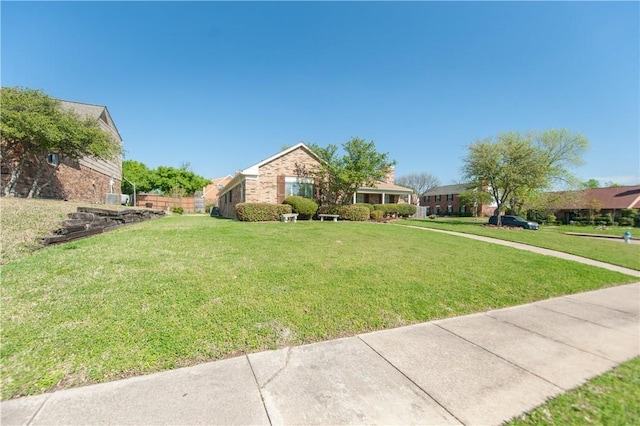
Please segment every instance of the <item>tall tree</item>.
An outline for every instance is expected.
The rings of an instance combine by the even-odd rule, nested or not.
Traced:
[[[582,186],[586,189],[595,189],[600,188],[600,183],[598,180],[594,179],[589,179],[588,181],[582,182]]]
[[[469,146],[469,152],[464,159],[463,172],[464,178],[479,188],[485,188],[497,205],[496,214],[499,215],[508,204],[516,212],[534,193],[547,189],[557,182],[571,182],[576,181],[569,169],[581,163],[583,154],[588,147],[588,140],[580,134],[574,134],[566,130],[561,130],[550,130],[537,134],[524,135],[514,132],[500,134],[495,140],[487,139],[479,141]]]
[[[122,163],[122,174],[126,179],[122,179],[121,188],[122,192],[126,194],[133,194],[133,187],[130,181],[136,185],[136,191],[141,192],[148,192],[154,189],[153,185],[155,178],[152,170],[149,169],[144,163],[133,160],[124,160]]]
[[[375,186],[376,182],[385,178],[390,168],[395,165],[395,161],[388,159],[388,153],[378,153],[373,141],[368,142],[360,138],[353,138],[341,146],[345,154],[340,156],[336,145],[331,144],[324,148],[314,144],[309,144],[309,148],[323,160],[318,168],[311,170],[300,170],[301,175],[314,177],[319,190],[321,204],[345,204],[349,202],[357,189],[363,186]]]
[[[107,160],[114,158],[121,150],[121,146],[99,127],[97,120],[82,118],[70,111],[64,110],[60,107],[60,102],[37,90],[12,87],[1,88],[0,96],[2,104],[0,110],[0,149],[2,160],[10,172],[10,178],[4,189],[4,196],[16,195],[15,188],[26,165],[31,164],[35,166],[36,170],[28,197],[38,197],[41,190],[49,184],[59,165],[59,160],[51,165],[46,161],[48,154],[56,154],[59,159],[76,160],[83,157],[90,157]]]
[[[440,185],[440,180],[435,176],[426,172],[419,173],[413,173],[395,178],[395,183],[412,189],[417,196],[420,196],[431,189]]]

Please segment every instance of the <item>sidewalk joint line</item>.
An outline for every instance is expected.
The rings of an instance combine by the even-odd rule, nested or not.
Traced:
[[[465,423],[439,401],[434,397],[430,394],[422,387],[402,371],[392,363],[379,352],[370,345],[359,335],[355,336],[368,347],[394,369],[397,371],[411,383],[414,385],[428,397],[449,414],[458,421],[461,425],[465,425]]]
[[[620,365],[621,363],[606,356],[600,355],[575,346],[568,343],[543,334],[537,331],[529,329],[519,325],[520,324],[513,323],[504,319],[497,318],[490,315],[490,313],[484,313],[487,315],[497,320],[516,327],[544,338],[553,341],[580,351],[606,360],[611,362],[616,365]]]
[[[459,338],[500,359],[515,367],[520,370],[530,374],[558,388],[563,392],[565,392],[568,390],[557,384],[552,382],[549,380],[508,359],[460,335],[452,331],[445,328],[439,324],[435,324],[434,325],[446,332],[447,332],[458,338]]]
[[[550,307],[535,305],[539,308],[543,309],[572,318],[578,320],[601,327],[621,333],[625,334],[629,334],[633,335],[633,334],[622,331],[616,328],[598,323],[591,320],[575,316],[571,314],[565,312],[559,311]],[[600,305],[594,305],[601,307]],[[621,310],[617,312],[622,312]],[[630,313],[626,315],[631,315]]]
[[[260,384],[259,385],[258,380],[248,355],[244,355],[248,363],[255,381],[261,400],[263,407],[269,423],[269,425],[272,425],[272,423],[267,406],[266,405]]]
[[[53,395],[53,393],[51,393],[43,402],[38,408],[31,418],[28,420],[27,425],[31,425],[35,419],[36,417],[44,407],[45,405],[50,399]]]

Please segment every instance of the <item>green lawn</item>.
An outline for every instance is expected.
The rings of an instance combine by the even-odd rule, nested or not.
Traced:
[[[602,230],[598,230],[594,227],[564,226],[541,226],[538,231],[490,227],[483,226],[487,222],[486,218],[475,221],[471,218],[460,218],[440,219],[435,220],[427,219],[401,221],[397,223],[415,226],[419,226],[479,235],[517,242],[559,251],[633,269],[640,270],[640,244],[625,244],[619,241],[606,238],[601,239],[587,238],[570,235],[566,235],[565,232],[577,232],[599,234],[617,235],[621,237],[625,230],[630,229],[635,238],[640,237],[640,228],[625,228]]]
[[[510,426],[543,425],[556,425],[560,426],[571,425],[640,425],[640,358],[635,358],[575,389],[554,398],[547,403],[506,424]]]
[[[633,277],[589,266],[490,244],[385,224],[345,222],[248,223],[197,216],[175,216],[128,226],[108,233],[44,249],[2,267],[1,351],[3,399],[174,368],[249,352],[317,341],[512,305],[634,281]]]

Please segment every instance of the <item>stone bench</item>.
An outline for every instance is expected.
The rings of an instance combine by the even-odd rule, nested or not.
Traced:
[[[334,222],[338,222],[337,221],[340,216],[336,214],[319,214],[318,216],[322,222],[326,218],[332,218]]]
[[[289,221],[297,222],[298,213],[291,213],[287,214],[281,214],[280,217],[281,222],[291,222]]]

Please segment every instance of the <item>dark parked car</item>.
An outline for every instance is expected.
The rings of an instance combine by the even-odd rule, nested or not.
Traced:
[[[539,230],[539,224],[536,222],[526,220],[518,216],[505,215],[501,217],[501,222],[502,226],[517,227],[525,229]],[[493,225],[497,225],[498,216],[491,216],[489,219],[489,224]]]

